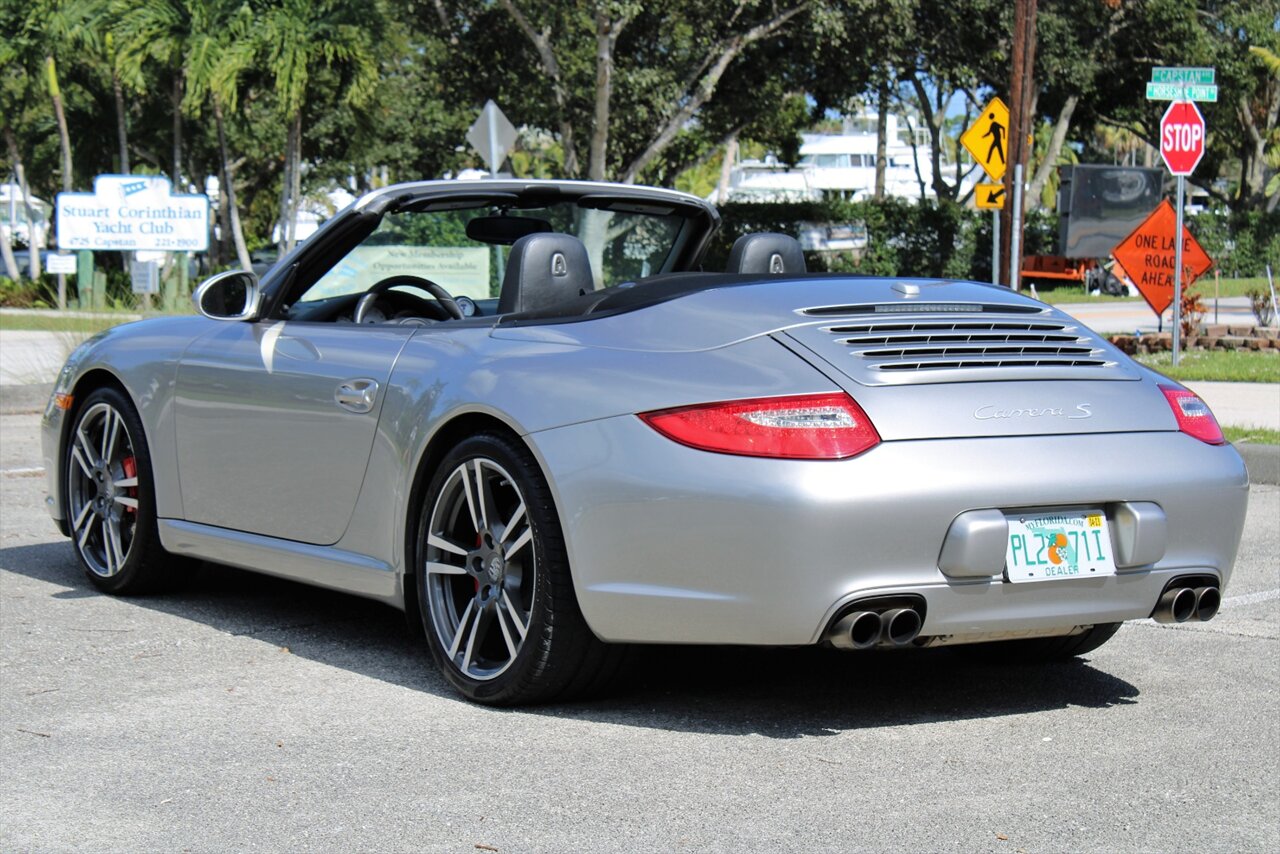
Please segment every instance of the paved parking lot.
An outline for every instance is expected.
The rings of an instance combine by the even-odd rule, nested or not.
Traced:
[[[1280,560],[1280,487],[1254,486],[1243,547],[1222,614],[1212,623],[1163,628],[1147,620],[1126,625],[1111,643],[1077,663],[1043,668],[982,666],[944,650],[881,655],[829,654],[817,650],[651,649],[639,658],[624,688],[606,699],[566,706],[500,712],[465,704],[449,690],[397,613],[374,603],[232,570],[207,567],[181,592],[159,597],[116,600],[93,592],[44,513],[33,405],[8,388],[0,415],[0,849],[7,851],[303,850],[582,851],[1272,851],[1280,847]]]

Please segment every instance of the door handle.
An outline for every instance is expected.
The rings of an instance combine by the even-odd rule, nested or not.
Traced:
[[[335,401],[344,408],[357,413],[367,413],[373,409],[379,385],[375,380],[366,378],[344,380],[337,388],[335,392]]]

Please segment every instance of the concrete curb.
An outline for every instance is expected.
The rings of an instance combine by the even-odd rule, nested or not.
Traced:
[[[0,415],[10,415],[28,413],[42,413],[52,393],[53,383],[18,385],[0,385]]]
[[[1261,484],[1280,485],[1280,445],[1275,445],[1240,443],[1234,446],[1244,459],[1252,484]]]

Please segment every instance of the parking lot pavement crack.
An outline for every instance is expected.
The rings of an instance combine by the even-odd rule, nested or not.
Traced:
[[[259,627],[242,631],[229,632],[232,637],[256,637],[267,632],[276,632],[310,628],[316,627],[320,623],[312,622],[298,623]]]

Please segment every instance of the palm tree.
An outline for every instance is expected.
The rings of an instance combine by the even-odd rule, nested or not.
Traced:
[[[189,4],[193,9],[193,33],[184,71],[188,84],[184,106],[189,115],[198,116],[206,100],[211,105],[215,120],[221,164],[221,189],[226,195],[229,224],[241,269],[251,270],[251,259],[244,239],[235,187],[235,174],[226,139],[225,111],[236,112],[240,91],[239,77],[252,65],[253,49],[250,37],[255,19],[249,5],[231,0],[195,0]]]
[[[32,5],[25,24],[28,43],[42,58],[42,69],[52,103],[58,127],[62,157],[62,181],[64,191],[72,191],[74,180],[70,137],[67,125],[57,66],[59,54],[71,48],[91,43],[95,35],[93,29],[85,26],[96,10],[94,0],[40,0]]]
[[[96,0],[38,0],[30,8],[20,34],[10,42],[10,50],[14,52],[14,58],[30,66],[38,63],[47,86],[58,129],[61,153],[61,177],[64,192],[72,191],[74,184],[72,152],[58,72],[58,56],[69,49],[94,45],[95,31],[86,25],[96,11]],[[38,246],[32,244],[30,256],[32,277],[37,279],[41,276]],[[59,275],[59,308],[65,305],[65,280]]]
[[[170,74],[170,97],[172,108],[172,157],[171,176],[174,192],[182,192],[183,127],[182,118],[185,83],[185,58],[197,27],[194,18],[204,4],[196,0],[109,0],[110,15],[114,22],[111,32],[115,43],[115,58],[116,70],[123,81],[139,92],[145,90],[148,80],[148,68],[153,63],[157,63]]]
[[[280,252],[291,251],[296,242],[295,228],[301,193],[301,157],[304,111],[311,96],[311,75],[323,65],[337,71],[343,76],[342,100],[357,107],[371,96],[378,80],[374,29],[384,18],[383,14],[369,14],[370,3],[357,0],[266,0],[256,23],[255,44],[274,82],[280,111],[288,126],[280,209]]]

